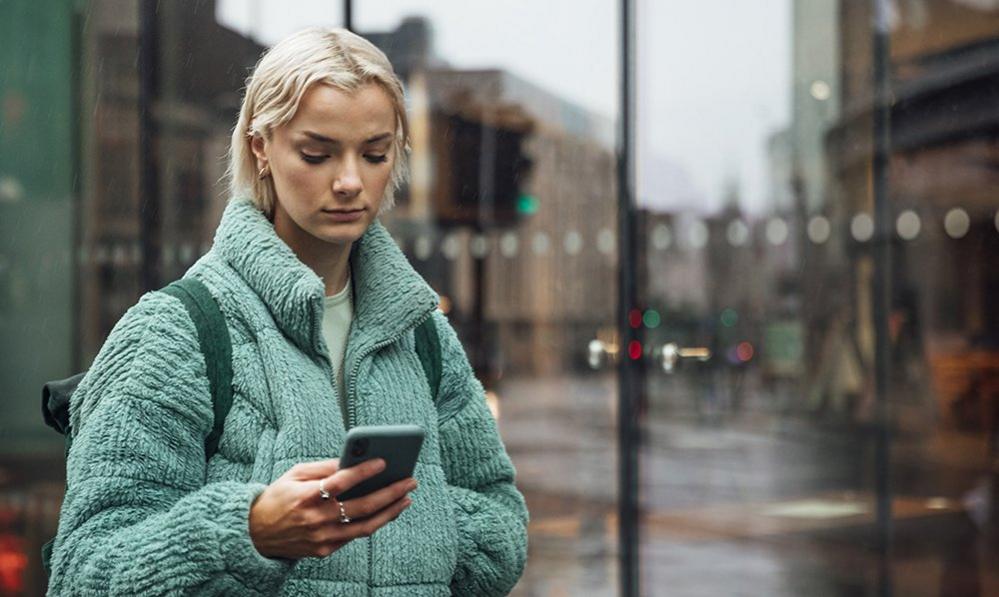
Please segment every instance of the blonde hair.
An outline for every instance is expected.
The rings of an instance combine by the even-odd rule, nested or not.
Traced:
[[[390,179],[381,202],[381,211],[388,209],[394,204],[395,193],[406,180],[408,173],[405,158],[410,149],[409,126],[405,108],[403,87],[385,54],[370,42],[346,29],[313,27],[295,33],[280,41],[263,54],[247,81],[239,118],[232,134],[227,168],[231,197],[249,196],[257,207],[268,216],[272,216],[276,198],[272,177],[258,178],[257,163],[251,147],[252,137],[258,134],[269,140],[274,128],[288,123],[294,116],[306,91],[314,84],[327,84],[350,93],[368,83],[375,83],[382,87],[390,97],[396,116],[393,163]]]

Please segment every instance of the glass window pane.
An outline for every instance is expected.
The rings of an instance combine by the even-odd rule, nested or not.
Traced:
[[[639,2],[638,138],[646,333],[650,354],[644,418],[642,571],[644,587],[672,586],[677,594],[752,592],[771,595],[830,594],[990,594],[999,575],[992,553],[995,410],[995,262],[999,236],[992,160],[995,122],[989,104],[997,86],[991,65],[999,32],[999,13],[992,4],[927,0],[918,2],[665,3]],[[891,130],[886,154],[878,154],[876,131]],[[887,106],[876,101],[879,82],[891,90]],[[878,543],[890,537],[892,551]]]
[[[501,432],[516,467],[518,486],[525,494],[531,514],[530,559],[514,595],[561,594],[614,595],[617,591],[616,376],[611,368],[595,373],[587,368],[586,346],[597,337],[613,343],[616,299],[616,157],[613,143],[617,96],[617,3],[603,1],[484,3],[376,1],[355,2],[355,29],[383,49],[403,74],[411,107],[413,143],[411,184],[385,220],[413,261],[440,294],[496,409]]]

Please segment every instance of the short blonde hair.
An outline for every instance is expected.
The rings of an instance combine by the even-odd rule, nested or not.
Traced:
[[[379,84],[390,96],[396,116],[393,164],[390,179],[382,199],[381,210],[389,209],[394,202],[396,192],[408,177],[406,157],[410,149],[409,129],[402,84],[384,53],[369,41],[345,29],[313,27],[295,33],[280,41],[263,54],[248,79],[239,118],[232,134],[227,167],[231,197],[249,196],[257,207],[268,216],[272,216],[276,198],[272,178],[259,179],[256,159],[251,148],[252,137],[258,134],[269,140],[274,129],[289,122],[294,116],[306,91],[316,83],[326,84],[351,93],[367,83]]]

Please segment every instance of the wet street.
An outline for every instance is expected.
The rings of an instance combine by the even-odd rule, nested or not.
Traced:
[[[707,416],[684,406],[683,387],[668,388],[671,401],[652,399],[645,421],[641,465],[641,567],[643,595],[668,596],[879,596],[882,574],[875,514],[874,435],[862,428],[770,414],[759,404],[745,403],[741,411]],[[500,428],[531,512],[529,561],[523,578],[512,594],[520,596],[618,595],[617,456],[612,378],[568,377],[506,381],[499,394]],[[898,434],[892,448],[894,551],[890,569],[892,595],[917,597],[999,595],[999,536],[988,519],[992,503],[981,435],[951,433],[926,437]],[[50,524],[13,529],[32,546],[53,534],[61,486],[61,464],[24,460],[8,463],[4,470],[15,488],[19,479],[34,478],[32,492],[7,492],[0,511],[27,513],[16,520],[54,521]],[[34,557],[27,562],[28,591],[40,581]]]
[[[884,578],[878,549],[874,473],[875,437],[870,430],[766,414],[758,405],[746,404],[738,414],[706,418],[684,409],[650,406],[641,456],[641,570],[644,595],[879,595]],[[501,429],[532,513],[530,559],[515,595],[617,595],[616,443],[612,380],[603,378],[566,378],[508,382],[501,390]],[[994,532],[976,522],[988,501],[984,459],[967,456],[986,453],[979,437],[956,435],[922,439],[897,436],[892,449],[894,554],[890,568],[891,595],[999,595]]]

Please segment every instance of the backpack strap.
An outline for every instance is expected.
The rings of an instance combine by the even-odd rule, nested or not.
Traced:
[[[209,384],[213,402],[214,421],[213,429],[205,441],[206,460],[215,455],[223,431],[224,423],[232,404],[232,354],[231,341],[224,317],[217,303],[204,285],[193,278],[181,278],[160,290],[179,299],[184,305],[196,327],[200,347],[205,359]],[[67,379],[48,383],[43,388],[42,402],[44,419],[47,424],[66,436],[66,453],[68,457],[72,439],[69,421],[69,405],[70,397],[84,376],[85,372]],[[41,561],[47,577],[51,574],[51,560],[55,537],[41,547]]]
[[[193,278],[181,278],[164,287],[162,291],[182,301],[196,327],[200,346],[205,359],[209,384],[213,401],[214,421],[213,429],[205,441],[206,459],[210,459],[216,452],[223,430],[225,421],[232,404],[232,352],[231,341],[224,317],[217,303],[204,284]]]
[[[415,337],[416,351],[424,371],[435,404],[437,405],[440,382],[442,371],[441,347],[434,316],[432,315],[415,329]]]

